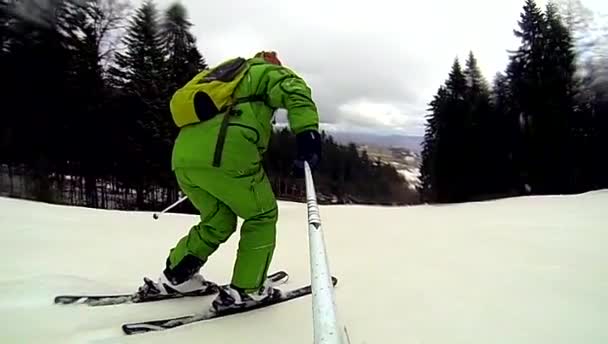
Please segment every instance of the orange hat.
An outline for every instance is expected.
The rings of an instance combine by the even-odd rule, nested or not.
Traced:
[[[281,61],[278,59],[277,54],[275,51],[262,51],[257,53],[256,53],[255,57],[258,58],[262,58],[268,62],[274,64],[278,65],[282,65]]]

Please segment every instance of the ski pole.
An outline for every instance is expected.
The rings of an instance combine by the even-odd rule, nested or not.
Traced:
[[[182,202],[187,199],[187,196],[183,196],[174,203],[160,212],[160,214],[162,214],[173,208]],[[154,212],[153,217],[155,220],[159,218],[159,214]]]

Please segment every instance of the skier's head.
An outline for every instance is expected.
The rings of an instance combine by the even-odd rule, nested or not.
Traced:
[[[257,58],[262,58],[266,61],[270,63],[278,65],[282,65],[281,61],[278,59],[277,54],[275,51],[261,51],[255,54],[256,59]]]

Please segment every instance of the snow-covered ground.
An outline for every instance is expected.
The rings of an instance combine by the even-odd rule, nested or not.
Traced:
[[[397,170],[406,180],[408,183],[410,189],[415,189],[419,186],[420,186],[421,181],[420,180],[420,172],[419,168],[415,167],[414,168],[406,169],[401,169]]]
[[[336,206],[320,207],[332,272],[340,279],[335,292],[339,315],[353,343],[427,343],[437,344],[608,343],[608,191],[565,197],[531,197],[457,205],[404,207]],[[134,291],[144,276],[157,276],[163,264],[168,250],[198,219],[189,215],[169,215],[153,221],[151,214],[74,208],[4,198],[0,198],[0,249],[4,257],[0,261],[0,343],[312,343],[311,298],[307,297],[269,308],[163,332],[124,337],[120,329],[121,323],[186,314],[208,306],[210,299],[186,299],[148,304],[99,307],[52,305],[56,294],[81,292],[100,293]],[[298,286],[309,282],[307,225],[305,204],[281,202],[278,244],[272,268],[289,270],[291,278],[287,286]],[[203,272],[209,278],[225,282],[230,276],[238,235],[236,235],[210,259]]]

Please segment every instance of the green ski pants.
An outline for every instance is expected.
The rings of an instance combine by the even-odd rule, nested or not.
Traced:
[[[276,227],[278,212],[276,199],[267,176],[262,168],[248,175],[233,177],[216,168],[204,168],[189,169],[181,168],[174,171],[180,187],[200,213],[200,222],[192,227],[187,235],[180,239],[174,248],[170,249],[169,260],[171,269],[188,255],[193,255],[206,262],[209,256],[236,231],[238,215],[244,221],[241,227],[237,255],[233,270],[232,284],[249,291],[259,288],[265,280],[275,247]]]

